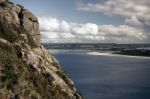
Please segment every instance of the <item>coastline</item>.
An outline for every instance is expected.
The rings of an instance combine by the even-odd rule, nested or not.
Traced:
[[[106,56],[110,56],[121,57],[119,56],[123,57],[136,58],[150,59],[150,57],[142,56],[136,56],[128,55],[116,54],[109,52],[87,52],[88,55],[97,55]]]
[[[150,57],[142,56],[135,56],[129,55],[117,54],[113,52],[115,51],[99,51],[85,50],[72,50],[58,49],[47,49],[52,53],[56,53],[54,54],[58,53],[56,54],[60,53],[64,52],[62,53],[67,53],[72,54],[72,51],[76,51],[76,54],[82,54],[93,55],[106,56],[122,57],[136,58],[149,59],[150,59]]]

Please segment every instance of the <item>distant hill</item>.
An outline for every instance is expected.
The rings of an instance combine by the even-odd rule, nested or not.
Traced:
[[[92,50],[107,50],[118,51],[126,49],[130,49],[143,48],[147,48],[149,47],[150,49],[150,44],[123,44],[107,43],[46,43],[44,44],[43,44],[46,48],[51,49],[77,49]]]

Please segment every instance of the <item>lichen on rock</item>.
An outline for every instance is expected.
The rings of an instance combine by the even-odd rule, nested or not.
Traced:
[[[21,5],[17,5],[7,0],[0,0],[0,99],[13,99],[11,98],[20,99],[80,99],[82,98],[76,90],[76,89],[73,82],[64,71],[55,58],[42,46],[40,38],[41,38],[39,28],[39,23],[37,17],[36,17],[29,11],[22,6]]]

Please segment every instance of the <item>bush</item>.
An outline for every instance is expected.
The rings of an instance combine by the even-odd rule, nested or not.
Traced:
[[[12,37],[11,30],[4,26],[3,23],[0,22],[0,37],[1,37],[11,42],[13,40]]]

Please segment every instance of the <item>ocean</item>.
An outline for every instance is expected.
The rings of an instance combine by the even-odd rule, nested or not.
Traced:
[[[150,99],[150,58],[143,57],[139,57],[133,56],[135,57],[120,55],[115,55],[108,53],[104,53],[88,51],[76,50],[50,50],[52,49],[48,50],[55,56],[65,70],[65,72],[69,74],[70,78],[75,82],[76,87],[81,94],[84,98],[85,99]]]

